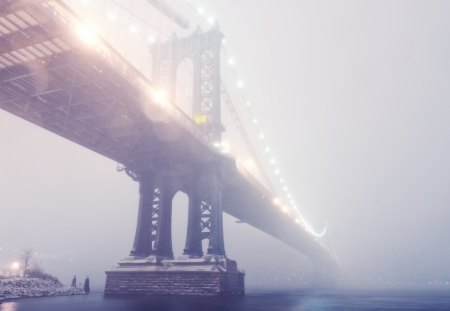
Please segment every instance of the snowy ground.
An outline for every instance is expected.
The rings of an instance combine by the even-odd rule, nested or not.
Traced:
[[[76,295],[80,295],[85,294],[83,290],[79,288],[74,288],[66,287],[60,284],[50,280],[46,280],[34,278],[9,278],[5,279],[0,279],[0,297],[8,299],[17,298],[39,297],[50,296]]]

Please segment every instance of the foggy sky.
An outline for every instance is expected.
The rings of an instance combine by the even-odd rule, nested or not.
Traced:
[[[354,280],[379,279],[421,282],[450,279],[449,211],[450,157],[450,57],[450,3],[446,1],[349,1],[295,1],[219,0],[201,1],[192,1],[216,16],[227,39],[227,50],[232,52],[244,80],[246,93],[253,103],[293,195],[306,219],[318,230],[329,223],[329,231],[324,242],[332,248],[348,278]],[[138,185],[124,174],[116,172],[114,162],[0,110],[0,267],[8,265],[23,248],[33,247],[42,266],[68,283],[74,273],[81,278],[89,274],[98,288],[104,285],[103,272],[129,253],[133,240],[137,213]],[[225,221],[225,241],[227,254],[247,271],[247,285],[294,283],[287,278],[309,277],[308,263],[301,254],[258,231],[227,217]],[[179,194],[174,219],[174,252],[180,255],[184,242],[186,200]]]

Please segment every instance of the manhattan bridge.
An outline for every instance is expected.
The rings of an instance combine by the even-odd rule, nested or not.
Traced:
[[[120,261],[117,268],[107,272],[106,294],[113,295],[174,293],[207,295],[212,294],[242,294],[244,290],[243,273],[237,270],[236,262],[226,257],[222,216],[226,213],[260,230],[303,253],[325,274],[334,267],[334,260],[320,239],[326,232],[315,233],[303,217],[274,158],[243,89],[244,85],[234,70],[234,59],[229,57],[226,48],[226,40],[215,19],[186,1],[142,0],[137,1],[99,0],[3,0],[0,4],[0,108],[117,162],[118,168],[139,184],[138,216],[135,237],[129,256]],[[172,198],[181,190],[189,199],[186,240],[182,258],[174,259],[172,248]],[[207,241],[207,248],[203,249],[203,241]],[[193,22],[207,26],[199,27]],[[242,118],[243,110],[248,116]]]

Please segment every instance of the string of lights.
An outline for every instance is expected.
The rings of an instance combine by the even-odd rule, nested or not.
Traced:
[[[301,225],[312,234],[316,237],[323,237],[327,231],[327,224],[322,231],[318,233],[313,230],[312,226],[308,224],[301,214],[297,204],[293,197],[277,163],[277,159],[273,156],[273,152],[267,141],[265,135],[259,120],[254,112],[253,105],[248,99],[244,90],[245,82],[240,77],[236,69],[236,62],[235,58],[231,57],[225,45],[226,42],[224,38],[223,44],[224,43],[223,51],[233,76],[241,98],[241,102],[246,106],[251,118],[253,124],[256,128],[258,134],[258,138],[262,143],[262,147],[273,173],[277,179],[279,187],[284,194],[285,201],[276,196],[273,200],[273,203],[281,208],[282,211],[289,214],[292,212],[296,215],[295,222]],[[209,24],[213,25],[217,23],[217,19],[207,13],[203,7],[195,7],[189,0],[185,0],[185,3],[202,19]]]
[[[273,198],[273,204],[281,209],[285,214],[294,215],[294,219],[296,223],[302,226],[315,237],[323,237],[327,231],[327,224],[322,232],[317,233],[313,230],[312,226],[308,224],[302,216],[297,204],[292,195],[275,157],[272,149],[268,143],[265,135],[259,120],[256,116],[252,103],[248,99],[244,90],[245,83],[240,77],[237,71],[235,58],[231,57],[224,45],[223,51],[227,61],[228,67],[231,72],[234,79],[236,87],[241,98],[240,100],[246,108],[251,118],[251,121],[258,134],[258,139],[261,143],[262,152],[268,162],[273,174],[277,180],[278,188],[282,194]],[[118,19],[116,12],[109,11],[100,13],[109,21],[127,29],[132,34],[142,38],[150,45],[154,43],[160,38],[167,38],[170,36],[159,33],[156,36],[155,31],[141,31],[137,25],[132,23],[128,25]],[[201,7],[197,8],[187,0],[184,2],[205,22],[211,25],[215,25],[218,20],[211,15],[208,15],[205,9]],[[136,19],[148,29],[157,29],[153,26],[150,26],[147,22],[141,19],[129,10],[120,5],[114,0],[110,0],[118,9],[123,10],[128,14]],[[88,0],[83,0],[83,5],[86,6],[90,4]],[[220,142],[221,145],[226,145],[225,142]],[[226,43],[225,38],[223,43]]]

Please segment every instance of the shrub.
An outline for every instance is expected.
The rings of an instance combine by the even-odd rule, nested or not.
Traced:
[[[62,285],[61,283],[56,277],[44,272],[39,268],[37,267],[33,267],[35,268],[29,269],[27,271],[27,277],[32,278],[37,278],[54,282],[55,284]]]

